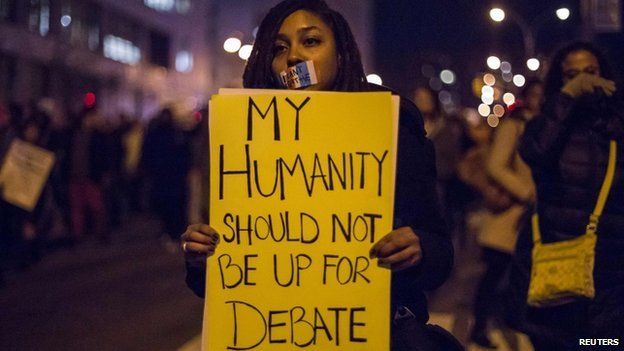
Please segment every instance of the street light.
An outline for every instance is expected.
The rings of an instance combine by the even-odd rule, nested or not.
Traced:
[[[528,57],[534,57],[535,49],[535,39],[538,33],[539,26],[540,26],[551,16],[552,12],[545,12],[533,19],[530,23],[525,21],[523,17],[520,16],[516,13],[510,10],[505,11],[500,8],[492,8],[489,13],[492,20],[496,22],[501,22],[507,17],[521,29],[523,35],[525,55]],[[556,14],[559,19],[563,21],[567,20],[570,15],[570,10],[567,8],[560,8],[556,10]]]
[[[540,61],[536,58],[529,58],[526,63],[527,67],[532,71],[536,71],[539,69],[540,65]]]
[[[239,38],[231,37],[227,39],[226,39],[223,45],[224,50],[229,53],[234,53],[238,51],[241,47],[242,44]]]
[[[570,15],[570,10],[567,8],[560,8],[555,11],[556,15],[560,20],[564,21],[568,19]]]
[[[500,8],[492,8],[489,13],[491,19],[496,22],[500,22],[504,20],[505,18],[505,11]]]
[[[501,62],[499,58],[495,56],[489,56],[486,61],[489,68],[495,70],[499,68],[501,64]]]

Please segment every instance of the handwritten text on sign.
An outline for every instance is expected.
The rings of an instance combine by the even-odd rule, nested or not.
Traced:
[[[389,314],[390,272],[377,267],[367,255],[373,243],[391,230],[395,153],[391,96],[387,93],[319,93],[299,94],[277,91],[272,94],[257,94],[244,89],[241,94],[213,96],[210,107],[211,163],[211,185],[210,214],[211,224],[221,235],[222,240],[214,256],[209,258],[203,341],[205,350],[291,350],[295,348],[322,350],[383,350],[389,347]]]

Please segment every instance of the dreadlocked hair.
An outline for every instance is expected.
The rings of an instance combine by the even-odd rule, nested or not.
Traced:
[[[322,0],[285,0],[271,9],[260,24],[252,52],[248,60],[243,76],[243,87],[250,88],[279,89],[283,88],[272,70],[273,52],[274,42],[283,21],[292,13],[299,10],[309,11],[320,17],[331,29],[335,38],[338,66],[337,74],[334,85],[333,91],[365,91],[369,90],[363,68],[359,51],[353,35],[347,22],[341,14],[333,10]]]

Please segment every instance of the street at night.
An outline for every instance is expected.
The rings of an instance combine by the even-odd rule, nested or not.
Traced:
[[[89,238],[83,243],[73,249],[60,249],[51,253],[36,265],[28,269],[11,273],[6,279],[7,286],[0,290],[0,344],[4,350],[178,350],[201,332],[203,301],[195,296],[184,284],[184,264],[179,252],[170,252],[159,238],[159,227],[157,223],[141,217],[130,221],[128,225],[113,234],[110,243],[103,244],[94,238]]]
[[[200,342],[203,301],[192,293],[184,283],[184,264],[180,254],[159,237],[161,231],[158,222],[143,215],[131,219],[104,244],[95,238],[89,238],[81,245],[71,249],[61,248],[51,253],[36,265],[25,270],[11,272],[6,279],[7,286],[0,291],[0,308],[3,312],[0,318],[0,344],[7,350],[102,350],[199,351]],[[475,257],[479,250],[474,242],[466,242],[467,250],[458,256],[458,263],[454,273],[446,284],[433,294],[430,303],[430,322],[442,326],[463,341],[467,341],[471,319],[470,311],[476,282],[484,268]],[[528,351],[532,349],[526,338],[509,330],[496,329],[490,332],[502,351]]]

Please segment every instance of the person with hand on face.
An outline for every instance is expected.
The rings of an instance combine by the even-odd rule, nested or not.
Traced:
[[[556,52],[545,81],[545,99],[541,113],[527,124],[519,149],[520,155],[530,167],[536,186],[538,223],[542,243],[559,242],[577,237],[585,232],[606,174],[611,139],[617,141],[617,160],[615,164],[615,176],[596,230],[595,262],[593,271],[595,294],[593,299],[580,298],[554,307],[526,307],[527,291],[531,261],[532,239],[531,225],[525,225],[519,236],[516,251],[516,263],[511,277],[514,291],[523,292],[515,300],[523,302],[526,315],[520,326],[531,338],[536,350],[570,350],[579,348],[579,338],[621,338],[624,324],[624,200],[624,163],[621,156],[624,152],[624,104],[619,94],[608,64],[601,52],[589,43],[576,42]]]
[[[423,291],[437,288],[446,280],[452,267],[453,249],[443,220],[438,210],[435,188],[435,162],[432,144],[425,136],[422,118],[417,108],[409,100],[401,99],[394,219],[394,228],[371,247],[370,255],[378,260],[378,265],[392,269],[391,299],[393,323],[392,336],[393,350],[449,350],[448,346],[438,348],[431,339],[425,326],[428,316],[426,299]],[[327,6],[323,0],[286,0],[271,9],[260,25],[253,51],[248,61],[243,78],[244,88],[285,89],[279,74],[298,64],[312,62],[318,83],[301,88],[309,90],[356,92],[388,89],[367,83],[356,43],[347,23],[341,15]],[[199,296],[204,297],[206,258],[214,253],[220,241],[218,232],[208,224],[191,224],[181,238],[187,269],[187,284]]]

